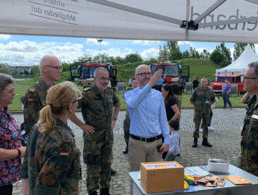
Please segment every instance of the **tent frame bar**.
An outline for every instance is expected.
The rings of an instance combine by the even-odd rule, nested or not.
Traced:
[[[253,3],[258,4],[258,0],[245,0],[245,1]]]
[[[102,5],[129,12],[152,18],[163,21],[180,25],[180,28],[182,28],[190,30],[198,30],[198,28],[202,28],[211,27],[215,26],[232,24],[249,22],[252,21],[258,21],[258,17],[254,17],[239,19],[223,21],[212,22],[208,23],[201,23],[199,22],[225,2],[227,1],[225,0],[219,0],[215,3],[202,14],[193,21],[193,20],[189,21],[185,20],[181,20],[170,17],[165,16],[158,14],[135,8],[112,2],[111,2],[107,0],[86,0],[86,1]],[[244,0],[250,2],[257,3],[257,0]]]
[[[218,1],[209,8],[202,14],[194,20],[194,25],[198,24],[199,22],[212,12],[225,2],[227,0],[220,0]]]
[[[132,13],[133,13],[145,16],[159,20],[168,22],[176,24],[181,25],[182,21],[182,20],[177,19],[165,16],[158,14],[157,14],[143,10],[135,8],[134,8],[120,4],[112,2],[105,0],[85,0],[87,1],[95,3],[106,6],[114,8],[125,11]]]

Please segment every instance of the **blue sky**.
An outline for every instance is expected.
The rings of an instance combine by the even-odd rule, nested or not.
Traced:
[[[45,55],[55,55],[63,62],[72,62],[80,57],[85,53],[94,56],[98,55],[100,51],[100,44],[96,41],[99,39],[87,38],[54,37],[42,36],[12,35],[0,35],[0,63],[6,63],[9,65],[22,65],[31,66],[39,64],[41,57]],[[102,39],[101,48],[101,53],[106,55],[115,57],[119,56],[123,58],[128,54],[138,52],[142,57],[145,60],[152,58],[157,58],[159,54],[159,47],[164,45],[165,41],[153,41],[131,40]],[[211,53],[220,43],[208,42],[179,42],[179,47],[181,51],[190,50],[190,46],[196,48],[200,53],[205,49]],[[232,56],[234,49],[234,43],[226,43],[226,47],[230,48]],[[256,51],[258,51],[258,45],[256,45]]]

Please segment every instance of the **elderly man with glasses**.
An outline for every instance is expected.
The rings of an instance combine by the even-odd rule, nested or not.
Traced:
[[[169,128],[167,123],[167,119],[164,102],[161,92],[156,90],[152,89],[156,84],[162,75],[162,70],[157,70],[153,77],[150,68],[146,65],[141,65],[136,68],[136,78],[139,82],[139,86],[133,90],[129,91],[124,94],[125,100],[128,107],[130,122],[129,156],[130,171],[140,171],[140,164],[143,162],[154,162],[162,160],[162,153],[168,151],[169,147]],[[162,134],[164,138],[164,144],[162,144]]]
[[[37,122],[39,118],[39,112],[42,108],[46,106],[46,102],[47,90],[53,85],[55,81],[59,81],[61,79],[60,77],[62,72],[62,68],[63,68],[60,62],[57,57],[53,56],[49,56],[45,55],[41,60],[39,68],[40,68],[40,79],[33,85],[29,88],[25,96],[24,103],[24,121],[26,134],[29,135],[30,132],[32,128]]]
[[[24,100],[24,121],[26,134],[29,135],[31,131],[33,126],[38,122],[40,110],[46,106],[46,98],[48,89],[53,86],[55,81],[59,81],[61,79],[61,75],[63,67],[58,58],[54,56],[49,56],[47,55],[41,58],[39,69],[40,67],[40,79],[33,85],[27,90]],[[78,126],[84,131],[88,133],[93,133],[95,129],[91,126],[87,125],[78,119],[74,113],[70,115],[69,119]],[[21,174],[23,186],[26,186],[28,182],[28,162],[26,158],[25,158],[23,163],[22,168]]]
[[[247,104],[246,110],[246,115],[244,119],[244,125],[242,129],[241,136],[242,136],[241,147],[241,168],[246,171],[257,176],[258,176],[258,130],[257,132],[258,126],[258,102],[257,98],[258,92],[258,62],[254,62],[248,65],[249,69],[245,72],[244,79],[243,78],[244,91],[251,93],[250,97]]]

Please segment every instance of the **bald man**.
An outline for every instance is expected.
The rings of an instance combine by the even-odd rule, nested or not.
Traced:
[[[130,171],[139,171],[141,163],[146,162],[153,162],[162,161],[162,153],[168,151],[169,147],[169,130],[164,102],[161,92],[156,90],[152,89],[156,84],[162,75],[162,69],[158,70],[152,75],[150,67],[144,64],[138,66],[135,71],[136,75],[135,76],[139,83],[138,87],[125,93],[124,96],[128,109],[130,121],[129,155]],[[164,138],[164,145],[162,142],[162,135]]]
[[[26,93],[24,101],[24,121],[26,134],[29,135],[31,131],[33,126],[37,123],[39,118],[40,110],[46,106],[46,98],[48,89],[53,86],[55,81],[59,81],[61,78],[62,69],[63,69],[62,65],[57,57],[47,55],[41,58],[39,69],[40,67],[40,78],[35,84],[30,87]],[[78,126],[85,132],[88,134],[94,132],[94,128],[86,124],[79,120],[75,114],[74,114],[69,117],[70,120]],[[29,189],[28,185],[28,162],[25,157],[24,160],[21,171],[21,174],[23,189]]]
[[[24,118],[25,130],[27,135],[29,134],[32,128],[37,122],[39,118],[39,112],[45,105],[46,107],[46,102],[47,90],[53,85],[55,81],[59,81],[61,78],[62,69],[62,65],[58,59],[58,58],[54,56],[50,56],[46,55],[41,60],[39,68],[40,68],[40,77],[39,81],[38,81],[27,90],[24,101]]]

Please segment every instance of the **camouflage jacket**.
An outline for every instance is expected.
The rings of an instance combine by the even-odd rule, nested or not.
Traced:
[[[103,134],[104,135],[108,132],[113,135],[112,133],[111,126],[112,121],[113,107],[119,107],[120,103],[119,99],[115,93],[111,88],[107,88],[104,92],[104,96],[103,98],[100,92],[95,85],[92,87],[84,90],[83,93],[83,97],[81,101],[81,103],[82,115],[86,124],[94,127],[96,131],[92,134],[88,135],[84,134],[86,137],[86,139],[92,139],[96,141],[103,138]]]
[[[53,129],[50,133],[45,134],[38,132],[39,124],[35,125],[29,139],[24,160],[22,167],[21,173],[21,177],[25,179],[28,178],[29,182],[30,194],[44,195],[49,194],[58,195],[62,195],[79,194],[79,181],[81,178],[80,151],[76,147],[73,131],[61,120],[57,119],[57,122]]]
[[[181,110],[182,100],[182,96],[178,95],[174,95],[175,99],[176,99],[179,110],[180,112]]]
[[[129,115],[128,108],[126,111],[125,120],[129,120]],[[133,89],[134,88],[129,87],[129,89],[128,87],[126,91],[129,91]]]
[[[247,105],[246,110],[246,115],[244,120],[244,124],[242,133],[241,150],[241,162],[243,170],[255,175],[258,176],[258,101],[256,96],[252,95]]]
[[[39,114],[40,110],[46,106],[46,101],[47,91],[50,87],[40,78],[38,82],[37,82],[28,89],[25,96],[24,103],[24,121],[26,134],[28,134],[30,133],[32,128],[37,122],[39,118]]]
[[[194,109],[195,113],[210,113],[211,106],[211,102],[215,102],[215,97],[214,93],[212,89],[208,87],[206,90],[204,90],[200,87],[199,87],[195,89],[190,99],[191,102],[194,102]]]

